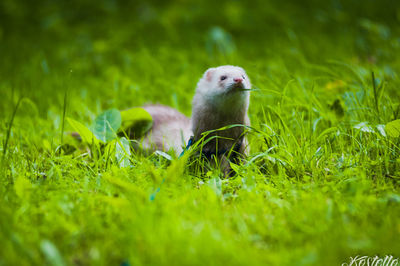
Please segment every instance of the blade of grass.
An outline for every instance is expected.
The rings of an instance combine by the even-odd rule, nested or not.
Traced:
[[[61,147],[63,144],[63,137],[64,133],[65,121],[67,105],[67,90],[66,90],[64,95],[63,108],[62,121],[61,128],[60,145]]]
[[[16,113],[21,102],[23,98],[22,96],[18,101],[14,108],[13,112],[10,118],[10,120],[8,124],[7,132],[6,137],[4,142],[3,153],[3,158],[4,158],[7,152],[10,135]]]

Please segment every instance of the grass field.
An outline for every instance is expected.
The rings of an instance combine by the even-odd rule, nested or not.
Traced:
[[[305,1],[138,1],[23,1],[1,0],[0,5],[0,145],[1,159],[0,182],[0,265],[341,265],[357,255],[400,257],[400,121],[388,123],[400,119],[400,4],[393,0]],[[126,165],[122,165],[113,153],[87,153],[85,148],[67,149],[73,143],[68,133],[74,130],[65,119],[70,118],[89,126],[101,112],[113,108],[121,110],[147,103],[160,103],[169,105],[190,116],[192,98],[197,81],[207,68],[225,64],[239,65],[245,69],[253,84],[249,113],[253,129],[249,133],[251,154],[233,177],[224,179],[217,170],[189,171],[186,160],[174,158],[170,161],[159,154],[145,155],[132,152]]]

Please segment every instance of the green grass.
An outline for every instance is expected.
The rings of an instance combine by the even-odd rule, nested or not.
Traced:
[[[385,135],[384,124],[400,118],[400,59],[399,5],[392,1],[330,1],[326,3],[310,0],[303,3],[275,1],[223,1],[219,3],[187,1],[125,3],[117,1],[39,1],[34,5],[28,2],[3,0],[0,4],[0,141],[1,165],[0,182],[0,265],[330,265],[340,265],[356,255],[392,255],[400,258],[400,139]],[[74,144],[68,134],[73,129],[63,119],[69,117],[88,125],[103,111],[111,108],[124,109],[149,103],[167,104],[190,116],[192,98],[197,81],[207,68],[223,64],[241,65],[246,70],[256,91],[251,92],[250,117],[253,129],[249,133],[251,152],[246,164],[239,166],[235,177],[223,179],[215,168],[208,171],[190,170],[184,159],[169,161],[157,154],[147,156],[132,152],[131,167],[120,167],[114,156],[87,152],[82,146],[71,153],[65,152],[65,143]]]

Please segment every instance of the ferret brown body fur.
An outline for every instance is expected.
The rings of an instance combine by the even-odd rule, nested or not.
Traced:
[[[190,119],[175,109],[162,105],[147,105],[142,107],[152,116],[153,122],[152,128],[145,136],[141,142],[142,148],[149,151],[160,150],[164,151],[173,150],[178,155],[182,152],[189,139],[193,134],[191,130]]]

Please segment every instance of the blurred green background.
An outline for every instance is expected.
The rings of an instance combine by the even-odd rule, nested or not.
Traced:
[[[70,89],[74,100],[97,102],[103,109],[112,106],[122,108],[140,104],[144,101],[172,104],[189,114],[191,97],[198,78],[208,67],[224,64],[239,64],[247,70],[255,86],[268,85],[271,80],[281,87],[291,78],[305,71],[300,65],[326,63],[327,59],[350,63],[361,63],[372,69],[375,64],[382,65],[386,76],[396,75],[392,63],[397,61],[396,55],[399,50],[399,33],[400,7],[396,0],[372,1],[264,1],[72,1],[17,1],[5,0],[0,2],[1,78],[3,101],[1,113],[5,114],[11,105],[9,89],[14,90],[34,100],[43,116],[52,104],[61,104],[65,89]],[[79,107],[71,110],[79,111]]]

